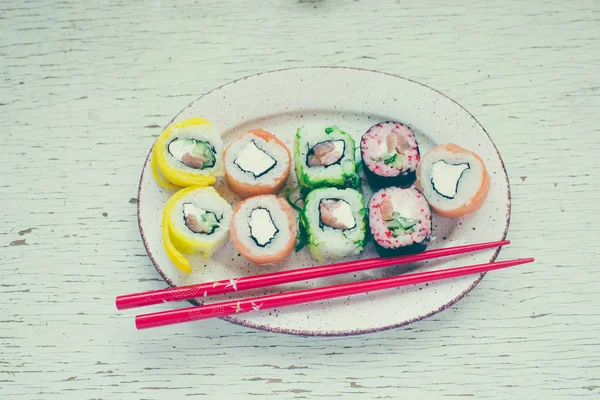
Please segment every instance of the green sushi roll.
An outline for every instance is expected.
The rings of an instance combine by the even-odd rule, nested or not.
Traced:
[[[297,130],[294,143],[294,153],[295,169],[299,185],[310,188],[329,187],[345,187],[356,188],[361,182],[356,170],[355,153],[355,142],[349,134],[337,127],[326,127],[324,131],[311,131],[301,128]]]
[[[301,222],[307,234],[308,247],[314,258],[321,262],[325,259],[337,258],[359,254],[365,245],[366,220],[367,210],[361,193],[354,189],[320,188],[310,192],[306,198],[304,208],[301,214]]]

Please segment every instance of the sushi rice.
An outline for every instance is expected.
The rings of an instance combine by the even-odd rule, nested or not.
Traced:
[[[331,186],[356,188],[361,182],[356,170],[355,154],[356,150],[354,141],[350,135],[334,125],[321,131],[312,131],[302,128],[297,129],[294,144],[294,155],[295,169],[298,181],[301,186],[312,188]]]
[[[376,189],[389,186],[408,187],[415,181],[417,167],[420,160],[420,154],[417,141],[411,128],[404,124],[394,121],[387,121],[372,126],[362,137],[360,146],[365,174],[371,186]]]
[[[230,228],[232,242],[238,251],[247,259],[257,264],[272,264],[282,261],[290,255],[293,250],[296,241],[297,227],[296,218],[292,209],[285,199],[270,195],[262,195],[249,198],[239,203],[235,206]]]
[[[152,150],[152,171],[157,182],[162,186],[169,189],[176,190],[182,187],[193,186],[206,186],[214,184],[217,176],[223,176],[223,165],[221,157],[222,149],[222,140],[210,122],[203,118],[189,118],[170,125],[163,131],[155,143]]]
[[[359,254],[363,249],[365,243],[366,217],[367,212],[362,194],[354,189],[320,188],[310,192],[306,198],[304,209],[301,215],[301,221],[306,231],[309,250],[315,259],[321,262],[326,259],[342,257]],[[326,217],[324,211],[331,211]]]
[[[192,271],[189,261],[181,254],[199,254],[206,258],[210,257],[229,239],[229,226],[232,215],[231,205],[217,193],[213,187],[188,187],[177,192],[168,200],[163,210],[162,229],[163,244],[167,254],[176,267],[188,274]]]
[[[424,250],[430,242],[431,231],[432,227],[431,220],[431,212],[424,196],[415,187],[407,188],[388,187],[380,190],[373,194],[368,204],[370,232],[374,240],[375,246],[380,256],[394,256],[418,252]]]
[[[434,213],[443,217],[452,218],[460,217],[473,212],[482,206],[490,188],[490,178],[482,159],[477,154],[453,144],[447,144],[438,146],[427,153],[422,159],[417,171],[417,180],[416,185],[424,194]]]
[[[275,135],[260,129],[248,132],[234,140],[224,151],[225,176],[228,184],[231,189],[243,198],[263,194],[276,194],[285,185],[291,169],[291,156],[287,147]]]

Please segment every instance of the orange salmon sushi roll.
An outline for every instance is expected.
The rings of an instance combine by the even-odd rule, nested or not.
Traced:
[[[434,213],[442,217],[453,218],[461,217],[475,211],[481,207],[487,196],[490,185],[490,178],[483,161],[478,155],[455,144],[450,143],[437,146],[422,157],[421,161],[417,169],[417,179],[416,186],[424,195]]]
[[[239,203],[234,207],[233,214],[230,224],[230,233],[232,242],[236,249],[248,260],[259,265],[278,263],[287,258],[293,250],[296,242],[297,227],[296,216],[286,200],[273,195],[262,195],[249,198]]]
[[[243,198],[265,194],[277,194],[285,184],[290,174],[291,160],[291,155],[289,150],[282,141],[272,134],[260,129],[249,131],[237,138],[226,147],[224,154],[225,176],[230,189]]]

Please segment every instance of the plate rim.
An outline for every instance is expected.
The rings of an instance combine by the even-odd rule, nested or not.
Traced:
[[[385,75],[393,78],[405,80],[433,91],[451,101],[468,114],[483,131],[491,143],[502,167],[507,188],[506,225],[501,240],[506,239],[511,220],[511,193],[510,182],[504,161],[495,143],[485,128],[474,115],[454,99],[434,88],[412,79],[386,72],[356,67],[336,66],[309,66],[305,67],[294,67],[277,69],[255,73],[227,82],[204,93],[192,101],[178,112],[161,131],[161,132],[174,122],[182,113],[202,98],[225,87],[247,79],[262,75],[287,71],[318,69],[351,70]],[[267,332],[307,337],[339,337],[352,336],[380,332],[398,328],[423,320],[441,312],[457,303],[461,300],[476,287],[487,273],[482,273],[469,287],[454,298],[437,309],[423,315],[397,323],[374,328],[337,331],[309,331],[269,326],[240,320],[226,316],[219,319],[241,326]],[[152,263],[165,282],[172,288],[176,286],[160,267],[149,249],[140,217],[141,193],[141,188],[145,172],[145,168],[149,160],[154,145],[154,141],[143,164],[138,186],[137,200],[137,221],[144,247]],[[498,247],[488,262],[494,262],[503,247]],[[194,298],[186,301],[195,306],[201,305]]]

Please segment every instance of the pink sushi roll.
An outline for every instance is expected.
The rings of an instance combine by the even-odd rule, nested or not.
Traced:
[[[420,160],[420,154],[418,144],[413,131],[407,126],[399,122],[389,121],[377,124],[370,128],[363,136],[361,140],[361,152],[365,174],[371,186],[376,189],[389,186],[408,187],[416,180],[416,170]]]
[[[395,187],[389,187],[377,191],[371,198],[368,205],[370,231],[375,243],[376,250],[382,257],[403,255],[422,251],[429,245],[432,227],[430,208],[423,194],[413,187],[404,189]]]
[[[259,265],[278,263],[286,259],[292,252],[296,243],[297,227],[296,216],[286,200],[272,195],[261,195],[246,199],[234,206],[230,227],[231,239],[236,249],[248,260]]]

